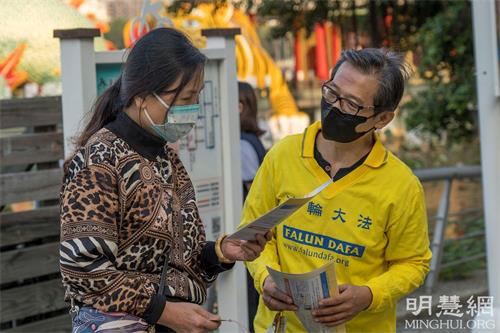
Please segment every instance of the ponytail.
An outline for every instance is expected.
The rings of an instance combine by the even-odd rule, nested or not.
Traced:
[[[68,169],[69,162],[73,157],[77,150],[85,145],[92,135],[93,135],[108,124],[114,120],[123,107],[120,95],[121,87],[121,74],[116,81],[109,87],[106,90],[102,95],[98,97],[91,110],[91,117],[88,121],[84,129],[73,141],[75,147],[75,151],[70,158],[65,161],[63,168],[65,175]]]

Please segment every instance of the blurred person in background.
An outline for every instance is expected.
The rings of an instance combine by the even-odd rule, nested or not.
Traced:
[[[249,84],[245,82],[238,82],[239,100],[240,126],[240,143],[241,147],[242,177],[244,198],[246,198],[252,182],[264,158],[266,151],[259,137],[266,133],[259,128],[257,116],[258,110],[257,99],[253,87]]]

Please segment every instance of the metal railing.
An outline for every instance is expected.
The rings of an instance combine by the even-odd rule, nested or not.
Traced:
[[[415,175],[419,178],[421,182],[428,182],[443,181],[444,185],[436,216],[434,217],[435,223],[431,248],[433,255],[430,266],[430,270],[425,283],[426,291],[431,293],[438,280],[439,274],[442,268],[454,266],[467,262],[480,259],[486,257],[485,253],[477,254],[447,263],[442,264],[443,251],[445,242],[444,238],[449,218],[450,195],[453,181],[458,179],[473,178],[481,178],[481,166],[459,166],[457,167],[451,167],[414,170]],[[465,234],[451,241],[457,241],[469,238],[484,236],[484,230],[482,231],[476,231]]]

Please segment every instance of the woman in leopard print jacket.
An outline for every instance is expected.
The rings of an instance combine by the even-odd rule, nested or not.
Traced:
[[[220,324],[220,318],[206,311],[200,306],[206,299],[207,286],[214,281],[219,273],[231,268],[236,260],[253,260],[259,255],[271,235],[259,235],[255,241],[230,241],[221,236],[216,243],[207,241],[197,208],[193,186],[185,169],[176,152],[165,142],[175,142],[192,128],[197,117],[199,93],[203,87],[203,70],[206,57],[181,33],[171,28],[160,28],[152,31],[140,39],[130,52],[119,79],[99,98],[93,109],[92,117],[76,142],[77,150],[65,164],[65,175],[61,193],[61,229],[60,266],[67,299],[71,301],[73,314],[73,332],[115,331],[134,332],[150,330],[156,324],[176,331],[199,332],[216,329]],[[162,270],[166,273],[162,281]]]

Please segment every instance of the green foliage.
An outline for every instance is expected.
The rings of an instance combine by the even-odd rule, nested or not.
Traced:
[[[273,38],[281,38],[289,32],[294,32],[301,28],[305,28],[308,33],[312,31],[315,23],[323,21],[330,21],[340,25],[343,31],[348,31],[360,34],[368,34],[372,38],[369,46],[378,47],[383,45],[402,50],[409,49],[414,42],[413,33],[428,19],[443,9],[443,1],[439,0],[416,1],[412,0],[391,1],[383,0],[354,1],[348,0],[263,0],[259,3],[257,12],[260,17],[267,19],[277,18],[278,24],[271,31]],[[383,25],[385,16],[392,16],[392,28],[388,28]]]
[[[110,23],[110,30],[104,35],[106,39],[107,39],[113,42],[118,49],[120,49],[124,48],[123,35],[123,29],[128,19],[124,18],[117,18]]]
[[[289,32],[294,32],[304,27],[309,34],[312,30],[315,23],[324,20],[333,18],[334,11],[339,8],[339,2],[335,0],[301,1],[300,0],[263,0],[259,6],[257,12],[259,16],[267,18],[276,18],[276,24],[271,31],[271,38],[282,38]]]
[[[471,12],[470,3],[463,1],[450,1],[442,12],[427,21],[416,34],[416,41],[420,49],[418,53],[421,54],[420,64],[418,70],[420,75],[425,81],[425,88],[412,96],[412,100],[404,106],[403,110],[407,110],[406,121],[409,128],[418,130],[436,137],[444,138],[447,143],[453,143],[468,140],[477,133],[476,119],[477,115],[475,86]]]
[[[445,264],[453,261],[462,259],[485,252],[486,247],[485,238],[484,236],[480,236],[457,241],[450,241],[445,243],[443,251],[442,264]],[[485,258],[482,259],[469,261],[442,269],[440,273],[440,278],[444,280],[450,280],[463,279],[469,277],[474,272],[480,269],[484,269],[486,264]],[[465,233],[470,233],[484,230],[484,219],[481,218],[477,219],[467,219],[458,223],[459,228]]]
[[[279,38],[305,27],[309,33],[316,22],[327,20],[340,24],[343,32],[355,32],[359,35],[370,35],[370,40],[366,46],[380,47],[387,46],[397,51],[414,51],[418,64],[418,71],[425,84],[423,89],[413,95],[412,101],[406,104],[403,109],[408,128],[416,130],[434,140],[438,139],[445,145],[460,143],[477,135],[477,112],[475,90],[471,8],[470,2],[464,0],[434,1],[415,1],[411,0],[393,1],[374,0],[365,2],[356,2],[341,0],[302,1],[298,0],[263,0],[258,7],[258,16],[268,19],[276,19],[271,32],[271,38]],[[387,26],[386,21],[390,17],[392,21],[391,27]]]
[[[216,7],[221,6],[227,3],[227,0],[172,0],[166,8],[167,12],[176,14],[183,13],[189,13],[198,5],[204,3],[208,3],[215,4]]]

